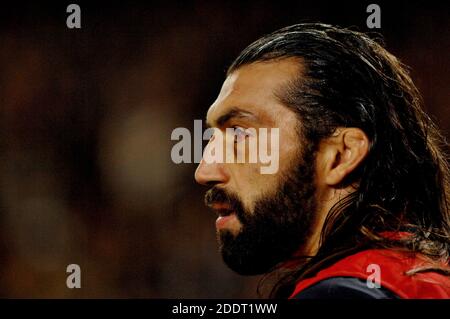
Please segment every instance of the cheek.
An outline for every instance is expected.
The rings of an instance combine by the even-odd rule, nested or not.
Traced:
[[[242,199],[248,207],[252,209],[255,200],[259,199],[263,196],[268,196],[274,193],[279,185],[281,176],[281,170],[274,174],[261,174],[260,170],[260,166],[255,164],[250,167],[246,173],[240,174],[242,182],[245,183],[245,190],[242,195]]]
[[[297,140],[293,140],[290,135],[286,136],[286,130],[281,130],[279,137],[279,145],[275,145],[278,158],[278,170],[272,174],[261,174],[261,167],[266,167],[269,165],[260,162],[254,163],[248,163],[248,156],[245,163],[229,163],[225,164],[230,176],[229,189],[237,194],[243,202],[244,206],[250,210],[253,206],[253,202],[265,194],[273,194],[282,181],[283,176],[291,169],[293,163],[298,161],[298,147],[296,147]],[[268,155],[274,150],[269,143]],[[246,148],[247,155],[250,149]]]
[[[231,176],[230,183],[232,188],[242,197],[246,196],[253,193],[261,187],[261,176],[258,164],[252,164],[246,163],[244,164],[228,164],[228,168]]]
[[[227,164],[226,168],[229,173],[230,178],[227,187],[228,191],[235,193],[239,198],[246,209],[250,211],[253,207],[253,201],[264,193],[272,181],[270,178],[274,178],[272,176],[262,175],[260,173],[258,164],[238,164]]]

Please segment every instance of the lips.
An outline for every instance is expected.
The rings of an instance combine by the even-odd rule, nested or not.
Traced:
[[[215,203],[211,205],[208,206],[220,217],[225,217],[231,215],[233,212],[232,208],[228,205],[223,203]]]
[[[216,228],[217,230],[226,229],[236,227],[237,219],[236,213],[231,205],[225,202],[214,202],[209,204],[208,203],[208,207],[214,211],[217,215],[218,217],[216,220]]]
[[[232,223],[236,221],[236,215],[233,213],[228,214],[230,215],[223,216],[219,216],[216,221],[216,228],[219,230],[223,228],[227,228],[227,224],[234,224]]]

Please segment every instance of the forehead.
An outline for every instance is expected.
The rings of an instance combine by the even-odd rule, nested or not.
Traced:
[[[213,126],[217,118],[233,109],[237,108],[255,115],[260,118],[269,120],[284,108],[287,110],[275,96],[276,92],[290,81],[297,77],[301,71],[301,65],[297,58],[287,58],[280,60],[254,63],[243,66],[232,72],[226,79],[216,100],[209,109],[207,115],[207,122]]]

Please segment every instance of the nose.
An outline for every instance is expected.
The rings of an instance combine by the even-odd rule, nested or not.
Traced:
[[[228,181],[228,177],[226,173],[224,167],[222,163],[216,161],[206,160],[203,157],[196,170],[195,175],[195,179],[197,183],[204,185],[210,185],[208,186],[225,183]],[[209,148],[217,147],[217,142],[213,136],[210,140],[205,149],[205,154]]]
[[[204,185],[209,185],[222,184],[227,182],[228,178],[224,171],[223,165],[220,163],[207,163],[203,158],[197,168],[195,172],[195,179],[197,183]]]

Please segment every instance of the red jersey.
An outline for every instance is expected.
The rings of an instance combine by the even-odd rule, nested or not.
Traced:
[[[423,298],[450,299],[450,277],[433,270],[411,274],[407,274],[408,270],[431,267],[433,263],[423,255],[397,251],[389,249],[368,249],[346,257],[338,261],[329,267],[318,272],[314,277],[305,279],[298,282],[291,299],[305,289],[323,280],[335,277],[349,277],[358,278],[364,280],[371,279],[373,274],[373,264],[379,271],[379,283],[382,287],[391,291],[401,298]],[[448,264],[441,263],[441,266],[448,268]]]

